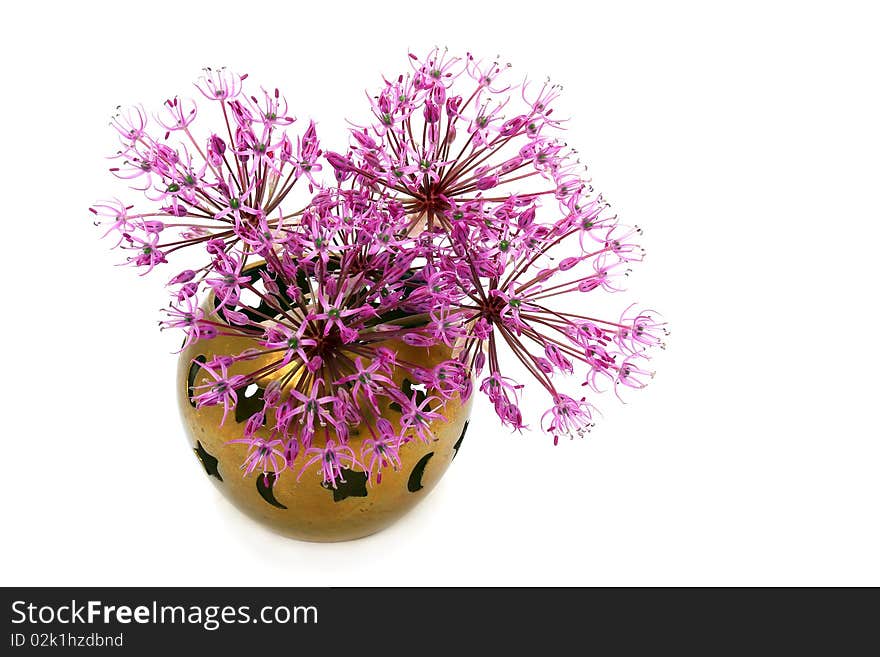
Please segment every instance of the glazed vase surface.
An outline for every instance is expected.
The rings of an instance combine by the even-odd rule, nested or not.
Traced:
[[[337,482],[336,489],[323,483],[319,463],[301,470],[308,457],[303,453],[299,454],[293,468],[279,474],[258,472],[245,476],[241,468],[248,451],[248,445],[228,442],[242,437],[246,420],[263,408],[262,389],[256,386],[240,391],[237,402],[221,427],[222,405],[197,408],[192,398],[194,389],[212,380],[199,364],[220,355],[237,354],[254,343],[241,338],[221,335],[209,340],[199,340],[180,352],[177,375],[178,401],[189,443],[205,474],[230,502],[241,511],[279,533],[301,540],[327,542],[351,540],[372,534],[390,525],[410,510],[432,490],[449,466],[461,445],[467,429],[472,399],[462,405],[457,398],[449,400],[441,412],[445,419],[432,422],[434,438],[429,444],[417,438],[400,447],[401,468],[383,468],[381,483],[368,480],[367,474],[356,467],[343,471],[344,481]],[[429,368],[451,358],[452,350],[444,345],[422,349],[397,342],[389,346],[398,352],[398,358]],[[362,441],[370,436],[369,428],[364,424],[352,428],[348,444],[360,457]],[[407,380],[403,370],[395,369],[392,378],[406,394],[423,394]],[[229,374],[242,374],[261,365],[259,359],[245,363],[233,363]],[[381,413],[396,429],[399,425],[400,412],[386,403]],[[264,427],[256,432],[258,437],[270,439],[269,431]]]

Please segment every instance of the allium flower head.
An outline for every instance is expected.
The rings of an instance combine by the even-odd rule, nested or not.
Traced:
[[[607,379],[615,386],[640,387],[651,374],[637,363],[646,359],[648,349],[662,344],[663,323],[652,313],[629,308],[628,315],[615,322],[590,315],[588,301],[558,304],[563,295],[621,291],[621,280],[644,255],[636,241],[642,230],[619,225],[606,200],[593,189],[574,151],[562,140],[562,122],[553,106],[562,89],[551,83],[516,82],[509,65],[434,49],[424,56],[410,55],[410,70],[385,80],[381,89],[369,95],[373,121],[352,128],[349,152],[328,154],[338,181],[369,192],[373,199],[391,199],[405,209],[408,233],[432,245],[421,277],[426,284],[409,298],[428,302],[434,339],[464,341],[461,362],[467,378],[484,376],[479,388],[488,396],[502,422],[516,430],[525,427],[519,407],[519,384],[501,374],[505,355],[512,355],[547,391],[551,405],[544,428],[553,435],[580,433],[591,424],[590,403],[561,393],[559,379],[580,372],[581,382],[596,389],[598,380]]]
[[[129,252],[127,262],[148,273],[187,247],[202,249],[202,265],[187,282],[182,296],[191,296],[204,285],[215,267],[225,265],[230,254],[245,263],[249,256],[269,257],[286,238],[285,225],[300,214],[303,208],[283,207],[294,187],[304,177],[311,186],[321,168],[321,153],[313,123],[299,137],[288,132],[295,119],[288,112],[287,101],[277,89],[270,93],[263,88],[248,95],[245,89],[245,77],[224,69],[206,69],[195,85],[203,97],[202,107],[194,100],[176,95],[164,102],[152,120],[141,106],[119,108],[111,122],[121,142],[111,172],[145,197],[146,204],[125,205],[117,201],[98,202],[90,209],[98,222],[120,236],[117,246]],[[173,281],[179,279],[179,273],[168,277]]]
[[[657,313],[631,304],[615,319],[603,319],[592,301],[600,294],[620,292],[631,267],[643,259],[640,228],[620,225],[607,200],[593,190],[584,167],[562,138],[564,122],[553,107],[562,89],[548,82],[519,81],[508,64],[433,49],[423,56],[411,54],[399,74],[383,80],[351,128],[347,150],[323,152],[313,123],[296,133],[294,113],[278,89],[254,87],[228,69],[207,69],[196,84],[200,102],[172,96],[152,118],[139,106],[119,110],[110,124],[121,146],[111,171],[147,199],[143,206],[116,199],[94,204],[91,214],[143,273],[167,267],[185,248],[200,259],[170,272],[171,301],[162,327],[185,331],[184,346],[220,335],[236,338],[243,350],[201,363],[209,379],[192,390],[196,407],[222,406],[224,420],[244,389],[262,389],[262,407],[245,422],[239,443],[248,445],[244,474],[317,470],[324,485],[335,488],[353,467],[366,471],[370,485],[381,483],[383,470],[399,467],[401,451],[416,438],[429,443],[450,399],[467,400],[476,389],[490,403],[502,424],[515,431],[538,426],[553,438],[583,436],[594,424],[593,394],[643,387],[653,375],[647,364],[650,350],[664,346],[665,323]],[[545,413],[530,419],[523,414],[524,374],[545,391]],[[439,350],[445,360],[426,365],[401,350]],[[335,174],[335,185],[321,183],[324,159]],[[297,183],[312,196],[290,207]],[[362,436],[357,452],[350,443],[354,434]]]

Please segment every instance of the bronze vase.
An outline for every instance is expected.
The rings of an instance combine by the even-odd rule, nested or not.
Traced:
[[[297,458],[294,468],[278,475],[274,473],[243,475],[241,468],[248,450],[247,445],[228,442],[242,437],[245,421],[262,408],[262,389],[239,391],[237,404],[220,427],[223,410],[219,405],[197,409],[192,397],[194,388],[212,379],[199,366],[217,355],[234,355],[253,345],[238,337],[220,336],[191,344],[180,353],[177,376],[179,406],[190,445],[209,479],[235,507],[261,523],[284,535],[302,540],[325,542],[344,541],[367,536],[388,526],[412,508],[431,491],[457,454],[467,429],[473,399],[462,405],[457,398],[449,401],[441,412],[446,420],[433,422],[434,439],[429,445],[416,438],[400,448],[400,469],[384,468],[380,484],[368,481],[365,471],[344,470],[344,482],[338,482],[335,489],[323,484],[319,464],[314,464],[299,476],[307,456],[302,452]],[[452,349],[442,346],[419,348],[397,342],[389,345],[404,359],[429,368],[453,356]],[[348,444],[359,456],[363,439],[370,435],[366,426],[352,428]],[[400,412],[387,405],[381,415],[398,427]],[[400,369],[391,378],[405,391],[409,391],[411,384]],[[243,365],[237,362],[230,367],[230,374],[244,373],[243,367],[253,368],[261,365],[259,360]],[[264,426],[256,435],[268,439],[270,433]]]

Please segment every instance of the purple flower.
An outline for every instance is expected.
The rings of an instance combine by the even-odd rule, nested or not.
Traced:
[[[340,331],[340,335],[345,343],[351,342],[357,338],[357,332],[347,326],[344,320],[360,313],[363,309],[346,307],[344,301],[347,291],[341,289],[333,298],[329,298],[321,291],[317,291],[317,296],[319,312],[313,312],[309,314],[308,319],[313,320],[324,320],[324,335],[327,336],[335,328]]]
[[[441,414],[432,410],[431,405],[441,401],[439,397],[433,396],[426,396],[418,402],[418,394],[414,393],[411,399],[406,400],[401,416],[401,426],[404,433],[412,432],[424,442],[429,443],[434,438],[431,426],[432,422],[445,419]]]
[[[578,161],[560,138],[561,123],[552,110],[560,88],[550,84],[518,87],[507,79],[510,66],[466,57],[464,61],[436,48],[423,58],[410,55],[412,73],[388,80],[370,104],[375,122],[352,130],[350,151],[330,161],[369,190],[400,202],[409,214],[409,231],[427,230],[432,236],[431,271],[426,273],[426,284],[410,296],[431,311],[428,329],[432,338],[450,344],[465,342],[461,363],[468,373],[481,372],[487,362],[490,368],[480,387],[487,394],[502,422],[518,430],[524,426],[518,406],[518,385],[501,375],[502,351],[510,353],[544,387],[554,403],[566,399],[553,375],[569,375],[584,366],[588,383],[594,386],[599,378],[608,378],[617,385],[638,385],[645,377],[631,362],[622,370],[619,364],[630,355],[660,344],[661,327],[650,317],[608,321],[553,306],[554,299],[568,293],[620,290],[618,280],[644,253],[635,241],[642,231],[617,225],[601,195],[595,194]],[[422,345],[426,334],[415,332],[405,338],[409,344]],[[594,329],[585,333],[580,328],[587,323]]]
[[[194,121],[197,115],[197,106],[194,101],[185,101],[176,96],[172,99],[166,100],[163,106],[163,113],[156,117],[157,122],[169,131],[186,130],[190,124]]]
[[[211,278],[206,279],[205,283],[213,290],[218,300],[218,308],[235,305],[241,296],[242,288],[251,282],[251,277],[242,273],[243,262],[235,260],[230,257],[220,257],[215,260],[213,273]]]
[[[283,450],[283,440],[277,439],[267,441],[261,438],[254,437],[229,440],[228,444],[248,444],[248,453],[241,468],[246,476],[258,470],[265,477],[271,472],[277,474],[283,471],[288,464]]]
[[[96,203],[90,210],[111,234],[119,235],[119,247],[142,251],[126,261],[149,272],[181,250],[221,239],[225,253],[233,253],[243,241],[251,248],[237,254],[243,263],[251,251],[263,256],[289,239],[283,224],[303,213],[303,207],[285,208],[284,204],[300,178],[306,177],[310,185],[318,185],[321,150],[313,123],[299,137],[286,134],[293,121],[283,96],[277,90],[270,94],[261,88],[262,100],[253,95],[245,97],[243,91],[245,77],[224,69],[207,69],[195,85],[207,100],[209,112],[201,111],[198,103],[175,96],[163,103],[153,122],[141,107],[119,108],[110,123],[122,142],[110,171],[146,197],[147,205],[140,209],[117,201]],[[202,266],[191,266],[196,275],[187,285],[197,294],[204,289],[214,263],[204,262]],[[208,121],[214,122],[204,133],[201,129]]]
[[[282,324],[277,324],[267,329],[265,338],[263,343],[268,351],[283,351],[282,363],[286,364],[296,359],[302,362],[308,362],[309,358],[306,352],[307,349],[317,346],[317,340],[303,336],[307,325],[303,322],[296,331]]]
[[[141,106],[130,106],[128,107],[118,107],[116,112],[111,119],[110,124],[119,134],[123,144],[130,146],[134,144],[144,135],[147,124],[147,116]]]
[[[362,461],[367,473],[370,483],[381,484],[383,468],[392,467],[395,471],[401,467],[400,454],[400,449],[402,445],[402,438],[394,432],[390,422],[381,417],[376,424],[377,435],[374,431],[373,436],[364,440],[361,453]]]
[[[161,329],[182,329],[185,334],[185,339],[180,351],[203,337],[211,338],[216,334],[216,329],[211,322],[205,320],[204,313],[189,297],[178,302],[177,306],[170,304],[166,311],[167,319],[161,323]]]
[[[214,379],[207,383],[194,387],[193,399],[198,409],[204,406],[222,405],[224,410],[220,425],[224,424],[229,411],[233,409],[237,401],[237,391],[245,385],[246,378],[242,375],[228,375],[228,363],[215,358],[214,360],[201,364],[201,369],[207,372]]]
[[[271,126],[284,126],[292,124],[296,119],[288,114],[289,110],[287,100],[276,87],[272,93],[266,90],[261,88],[262,96],[262,101],[258,100],[255,96],[251,96],[249,100],[255,115],[259,116],[259,120],[266,125]]]
[[[622,386],[639,389],[643,388],[647,385],[647,381],[654,377],[654,372],[638,367],[635,363],[637,357],[632,356],[621,362],[617,369],[617,376],[614,382],[615,393],[619,398],[619,386]]]
[[[246,76],[240,76],[228,70],[224,67],[219,69],[205,68],[204,73],[195,84],[205,97],[211,100],[229,100],[238,96],[242,88],[242,83]]]
[[[103,234],[103,238],[112,233],[116,233],[119,239],[114,248],[120,246],[124,238],[124,235],[136,229],[137,224],[129,218],[129,211],[132,206],[127,206],[121,201],[117,199],[98,202],[88,209],[96,217],[95,225],[107,226],[107,231]]]
[[[558,444],[560,434],[573,438],[576,434],[580,438],[593,427],[591,406],[584,398],[577,400],[560,393],[555,400],[553,406],[542,416],[542,429],[552,435],[554,439],[554,444]]]
[[[323,427],[337,423],[332,411],[332,405],[336,400],[335,395],[321,393],[325,388],[324,381],[317,377],[313,382],[309,394],[304,394],[296,389],[291,391],[290,396],[301,403],[297,406],[291,406],[291,416],[298,418],[299,423],[303,425],[302,433],[310,438],[316,432],[316,425]]]
[[[661,321],[656,317],[657,312],[649,310],[633,311],[635,304],[633,304],[623,313],[619,321],[620,326],[615,337],[615,342],[625,351],[631,355],[643,354],[647,349],[656,347],[665,348],[664,338],[670,334],[666,327],[666,322]]]
[[[449,399],[468,400],[476,386],[487,397],[502,425],[519,432],[535,421],[554,438],[583,435],[593,424],[592,396],[607,389],[642,388],[653,374],[645,364],[653,348],[664,348],[666,325],[656,312],[630,306],[615,320],[596,316],[596,296],[620,292],[632,266],[644,257],[640,228],[621,225],[603,196],[595,191],[576,153],[567,146],[554,104],[561,91],[555,84],[517,84],[508,64],[433,49],[424,56],[411,54],[402,74],[387,78],[368,98],[364,123],[352,123],[347,151],[326,152],[311,121],[299,134],[288,130],[296,119],[279,89],[246,90],[246,78],[225,69],[207,69],[196,85],[203,97],[198,103],[175,97],[165,102],[154,122],[141,107],[119,109],[110,123],[121,146],[110,172],[148,199],[143,207],[118,200],[98,202],[89,212],[144,274],[166,263],[186,248],[201,259],[167,274],[172,299],[161,328],[183,330],[186,345],[222,334],[236,339],[243,351],[218,357],[202,365],[210,380],[194,387],[196,408],[222,404],[224,421],[242,387],[262,387],[264,407],[246,421],[240,443],[248,445],[244,474],[303,470],[319,463],[323,482],[335,488],[345,468],[364,467],[372,484],[379,484],[384,468],[397,468],[408,441],[433,441],[432,423],[442,420]],[[520,405],[527,390],[545,395],[550,408],[539,418],[524,418]],[[430,368],[411,356],[412,348],[451,351],[453,356]],[[304,178],[309,199],[292,203],[294,187]],[[325,160],[334,171],[336,188],[321,180]],[[364,438],[358,455],[349,443],[356,427]],[[401,411],[397,430],[385,416],[389,408]],[[591,400],[564,391],[569,383],[586,392]],[[404,358],[393,345],[407,344]]]
[[[364,399],[376,414],[380,414],[379,397],[396,397],[396,384],[386,373],[386,368],[381,360],[375,360],[366,366],[362,357],[357,357],[353,364],[354,373],[335,382],[336,384],[341,386],[350,385],[351,394],[354,399]]]
[[[128,263],[133,264],[137,266],[146,268],[141,275],[149,273],[157,264],[166,262],[165,254],[158,246],[160,234],[150,231],[145,233],[143,237],[126,233],[121,234],[125,244],[123,248],[130,249],[136,253],[128,258]]]
[[[301,478],[306,469],[319,462],[323,482],[336,490],[338,482],[345,482],[342,472],[343,467],[349,469],[357,463],[356,456],[350,447],[343,445],[338,445],[330,438],[324,447],[310,447],[306,453],[308,457],[301,469],[298,478]]]

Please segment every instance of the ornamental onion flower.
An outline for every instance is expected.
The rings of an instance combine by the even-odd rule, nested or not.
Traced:
[[[209,107],[200,109],[196,101],[176,96],[166,101],[152,120],[141,106],[119,108],[111,121],[121,143],[110,171],[145,196],[146,202],[142,210],[115,200],[98,202],[90,209],[97,222],[120,237],[117,245],[130,253],[126,261],[148,273],[179,251],[192,247],[204,247],[211,258],[195,271],[182,289],[181,297],[193,296],[217,267],[227,262],[224,257],[246,244],[242,250],[243,260],[256,256],[264,258],[286,239],[285,225],[300,214],[302,207],[293,210],[283,207],[295,185],[304,177],[312,188],[321,169],[321,151],[313,122],[298,136],[292,137],[287,129],[296,119],[288,113],[287,102],[278,90],[246,93],[245,76],[223,69],[207,69],[196,85]],[[200,125],[213,118],[213,125]]]
[[[244,389],[261,387],[263,406],[245,421],[239,442],[248,446],[243,473],[279,474],[317,466],[324,484],[335,489],[349,468],[364,469],[371,485],[381,483],[383,470],[400,467],[400,452],[411,440],[433,441],[433,428],[452,399],[467,400],[475,388],[488,400],[502,424],[519,432],[530,422],[522,406],[526,384],[514,378],[513,361],[546,393],[537,425],[553,438],[582,436],[593,427],[595,393],[643,387],[653,375],[647,364],[652,349],[664,347],[665,323],[657,313],[631,304],[616,318],[604,318],[592,308],[595,295],[620,292],[632,266],[643,258],[640,228],[621,225],[606,199],[594,190],[576,153],[562,139],[564,122],[553,107],[562,89],[550,83],[516,82],[509,65],[435,49],[422,56],[410,55],[406,70],[382,83],[350,132],[348,148],[323,152],[312,123],[296,136],[289,131],[296,120],[279,90],[247,89],[247,77],[209,68],[196,84],[205,105],[175,96],[151,120],[142,106],[120,109],[110,123],[121,143],[112,172],[148,199],[143,208],[116,199],[95,203],[90,212],[143,274],[164,266],[185,248],[200,255],[201,261],[170,276],[171,299],[162,327],[184,331],[184,346],[221,335],[236,338],[243,350],[199,363],[211,380],[192,388],[195,406],[223,406],[223,421]],[[449,351],[451,358],[430,367],[404,358],[394,344]],[[300,182],[311,196],[290,208],[293,188]],[[349,445],[354,431],[364,433],[358,453]],[[325,159],[336,180],[320,180]],[[385,418],[390,408],[400,414],[396,425]]]
[[[562,89],[550,84],[512,83],[509,65],[450,56],[446,50],[434,49],[424,57],[410,55],[411,70],[387,81],[371,98],[372,122],[352,128],[348,153],[327,153],[339,183],[370,192],[371,198],[400,203],[408,217],[407,232],[433,244],[419,275],[425,286],[410,297],[433,309],[434,337],[453,336],[465,344],[460,360],[469,378],[487,370],[479,387],[490,399],[502,423],[516,430],[524,428],[518,393],[521,386],[502,374],[503,353],[512,354],[549,394],[548,429],[557,443],[559,435],[581,435],[592,426],[590,404],[566,395],[559,388],[558,377],[580,371],[581,383],[597,391],[605,380],[617,391],[620,386],[641,387],[651,372],[636,364],[647,359],[647,349],[662,345],[666,326],[651,311],[634,311],[636,316],[613,321],[591,315],[587,301],[578,303],[579,313],[558,302],[563,295],[619,291],[630,266],[645,255],[636,241],[642,230],[620,225],[602,196],[594,192],[574,152],[561,140],[562,123],[552,106]]]

